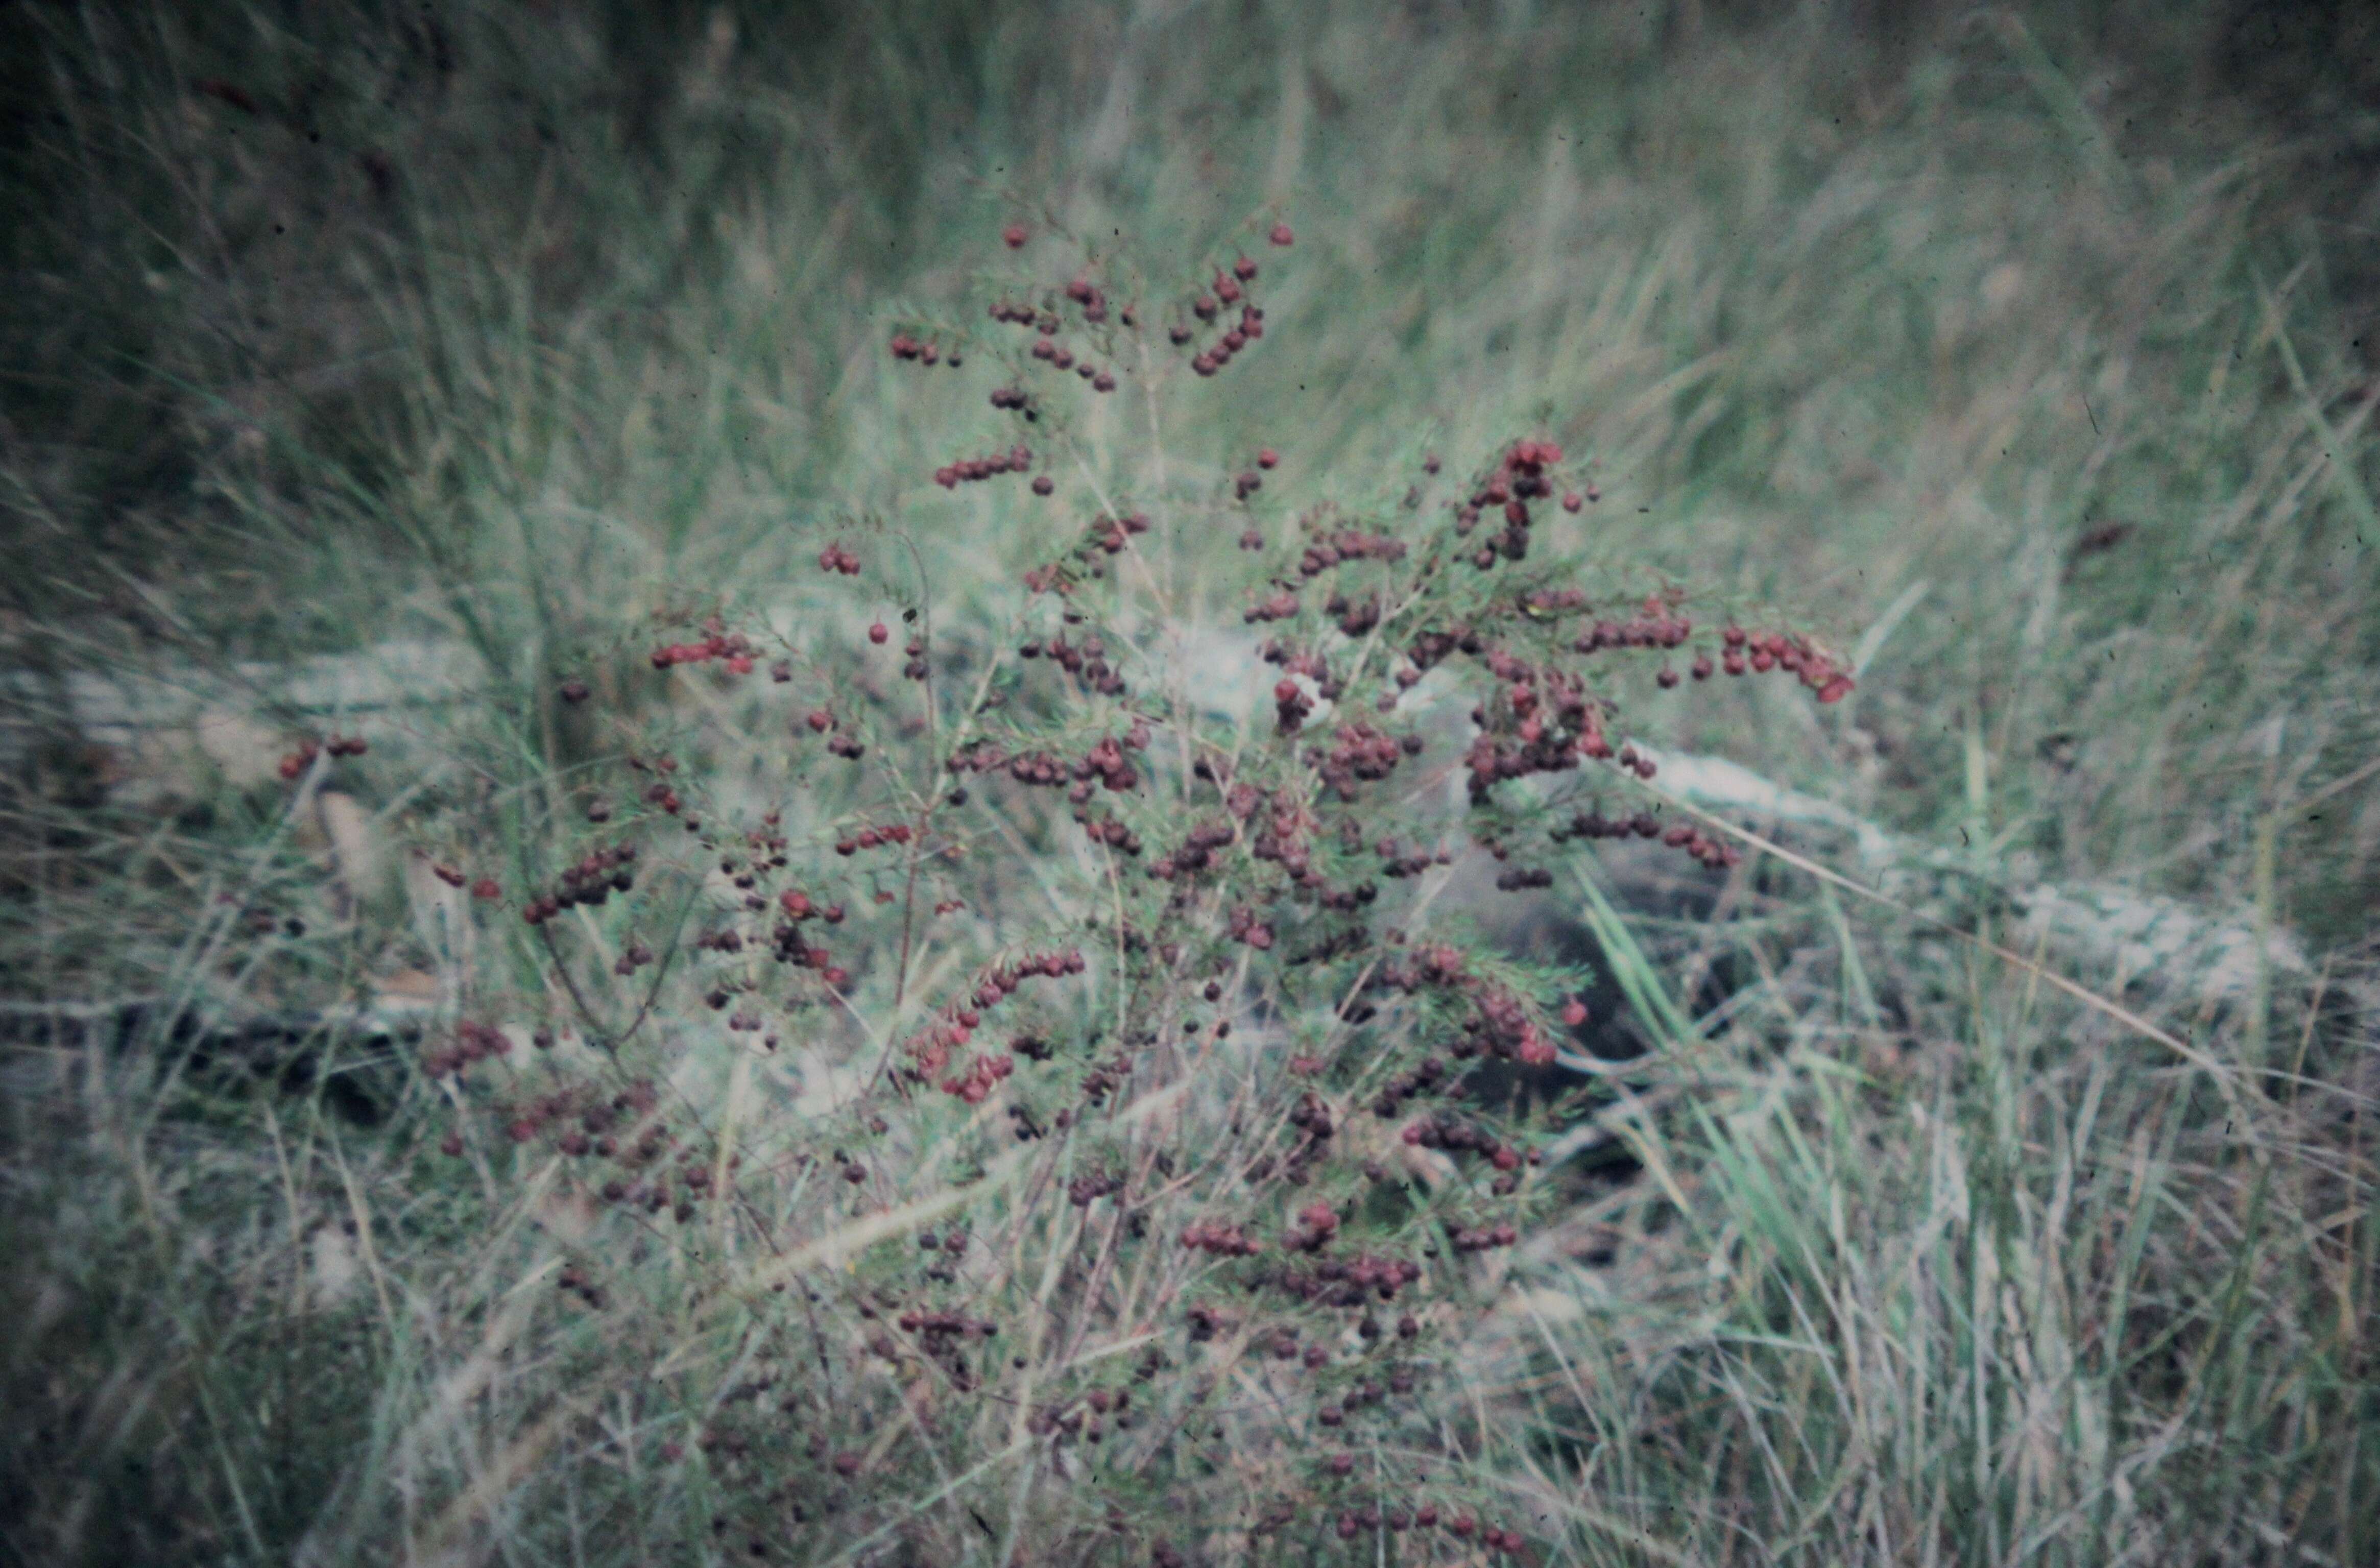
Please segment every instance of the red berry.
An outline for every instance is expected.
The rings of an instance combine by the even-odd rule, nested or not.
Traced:
[[[1564,510],[1572,513],[1580,512],[1584,504],[1584,498],[1576,492],[1564,493],[1561,502]]]
[[[1054,481],[1048,474],[1035,477],[1031,486],[1034,493],[1040,496],[1049,496],[1054,492]]]
[[[868,635],[870,641],[875,644],[881,645],[888,641],[890,634],[889,629],[881,621],[873,624],[868,627]]]
[[[1261,468],[1269,469],[1275,468],[1279,461],[1279,453],[1274,449],[1267,447],[1260,450],[1257,457],[1257,466]]]
[[[1568,1027],[1576,1027],[1585,1024],[1589,1012],[1582,1002],[1574,999],[1565,1004],[1561,1013],[1562,1022]]]
[[[501,885],[492,878],[481,877],[471,885],[472,895],[481,902],[493,902],[502,896]]]
[[[1024,225],[1013,222],[1004,228],[1002,236],[1004,241],[1010,249],[1021,249],[1026,241],[1027,230]]]
[[[1293,232],[1287,223],[1277,223],[1269,232],[1269,242],[1278,247],[1288,247],[1293,243]]]

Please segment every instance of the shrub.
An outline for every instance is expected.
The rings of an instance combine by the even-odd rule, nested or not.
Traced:
[[[447,1092],[443,1155],[479,1166],[497,1204],[579,1217],[521,1241],[550,1297],[587,1465],[623,1476],[618,1508],[684,1495],[734,1554],[764,1561],[1197,1562],[1378,1550],[1385,1533],[1423,1559],[1529,1553],[1520,1523],[1473,1467],[1492,1414],[1451,1393],[1459,1347],[1545,1196],[1529,1113],[1489,1066],[1551,1067],[1586,1023],[1578,976],[1500,954],[1433,911],[1457,856],[1490,856],[1500,890],[1545,887],[1551,846],[1585,837],[1654,837],[1715,871],[1736,851],[1642,803],[1657,765],[1625,736],[1618,699],[1628,687],[1781,670],[1828,703],[1850,688],[1842,662],[1806,634],[1703,618],[1680,588],[1583,560],[1594,467],[1534,432],[1460,469],[1416,446],[1405,469],[1356,480],[1302,469],[1294,436],[1208,468],[1163,445],[1170,407],[1216,398],[1245,355],[1283,351],[1262,301],[1295,236],[1268,216],[1163,293],[1116,256],[1015,223],[965,314],[915,313],[889,335],[896,372],[971,386],[984,400],[888,517],[854,517],[819,545],[822,612],[792,628],[729,610],[673,616],[644,658],[712,715],[689,728],[594,670],[559,688],[600,759],[495,799],[554,857],[504,882],[451,855],[440,873],[508,920],[546,1013],[480,1012],[429,1043],[419,1066]],[[993,508],[1034,517],[1006,631],[926,592],[927,571]],[[1235,713],[1196,596],[1236,580],[1259,701]]]

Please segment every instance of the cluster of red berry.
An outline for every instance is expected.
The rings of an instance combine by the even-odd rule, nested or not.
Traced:
[[[501,1028],[467,1019],[455,1024],[452,1039],[427,1051],[420,1060],[424,1072],[432,1078],[459,1075],[477,1063],[510,1054],[512,1040]]]
[[[1169,881],[1207,870],[1214,865],[1216,852],[1235,842],[1238,831],[1228,823],[1207,822],[1191,827],[1181,845],[1151,864],[1148,873],[1153,880]],[[1210,990],[1220,996],[1220,988],[1210,984]]]
[[[1213,327],[1226,307],[1240,306],[1239,321],[1193,355],[1192,369],[1202,377],[1213,375],[1251,342],[1264,336],[1264,310],[1246,298],[1246,287],[1258,274],[1256,261],[1243,255],[1228,270],[1217,269],[1208,290],[1193,298],[1189,312],[1206,326]],[[1170,340],[1178,347],[1191,347],[1198,335],[1195,328],[1179,322],[1169,332]],[[1270,232],[1271,243],[1284,248],[1293,242],[1293,235],[1286,225],[1276,225]]]
[[[815,903],[808,893],[795,889],[785,889],[778,894],[778,906],[786,919],[797,922],[817,918],[831,926],[840,924],[845,917],[845,907],[840,903],[822,905]],[[724,937],[734,933],[725,933],[718,946],[721,951],[737,951],[740,947],[740,938],[734,947],[725,945]]]
[[[1574,651],[1587,655],[1605,649],[1676,649],[1684,643],[1693,633],[1692,620],[1673,614],[1673,607],[1657,595],[1647,596],[1638,613],[1625,622],[1599,619],[1575,638],[1572,645]]]
[[[1460,1229],[1451,1232],[1451,1241],[1458,1253],[1473,1253],[1513,1246],[1517,1240],[1517,1230],[1509,1221],[1489,1226]]]
[[[1037,339],[1029,351],[1031,357],[1061,371],[1072,371],[1082,380],[1090,383],[1094,391],[1103,394],[1113,391],[1117,383],[1113,371],[1095,365],[1087,357],[1079,360],[1072,351],[1062,346],[1051,337],[1045,335]],[[1087,319],[1104,319],[1092,317],[1087,305],[1085,312]]]
[[[1463,1023],[1462,1038],[1449,1048],[1456,1057],[1470,1058],[1487,1054],[1532,1065],[1548,1065],[1556,1060],[1557,1047],[1536,1024],[1530,1005],[1513,992],[1473,972],[1463,950],[1444,942],[1413,947],[1403,958],[1383,965],[1377,980],[1383,988],[1415,993],[1429,991],[1449,991],[1470,1001],[1473,1014]]]
[[[914,1081],[928,1081],[950,1064],[953,1052],[968,1045],[985,1012],[1005,1002],[1027,978],[1061,978],[1084,973],[1087,962],[1078,949],[1027,955],[1013,964],[997,966],[983,973],[965,1002],[943,1008],[933,1024],[909,1038],[903,1049],[914,1064],[909,1070]],[[1013,1071],[1013,1061],[1004,1056],[995,1059],[1004,1065],[988,1069],[974,1064],[941,1086],[947,1091],[972,1103],[979,1102],[995,1084]]]
[[[593,1282],[581,1268],[575,1264],[566,1266],[558,1273],[556,1280],[558,1289],[578,1295],[589,1309],[601,1311],[609,1299],[601,1287]]]
[[[1534,773],[1570,771],[1581,757],[1598,760],[1612,755],[1602,730],[1604,710],[1575,674],[1550,666],[1537,669],[1498,649],[1488,654],[1489,670],[1503,685],[1495,700],[1474,710],[1473,722],[1482,727],[1464,756],[1472,801],[1483,802],[1497,784]]]
[[[1730,676],[1781,668],[1797,675],[1803,686],[1813,690],[1821,703],[1834,703],[1849,694],[1855,685],[1852,676],[1840,668],[1834,658],[1800,635],[1774,631],[1755,635],[1731,626],[1722,634],[1726,651],[1721,665]]]
[[[987,457],[965,459],[936,468],[934,481],[944,489],[953,489],[961,482],[974,482],[1010,473],[1024,473],[1031,467],[1032,454],[1029,448],[1021,444]],[[1036,489],[1040,493],[1049,493],[1048,490],[1040,488],[1040,480],[1048,480],[1046,475],[1037,480]]]
[[[1368,723],[1360,722],[1337,727],[1327,748],[1310,748],[1308,755],[1327,792],[1350,804],[1359,797],[1358,784],[1386,781],[1404,758],[1420,756],[1425,745],[1420,735],[1393,735]]]
[[[1076,1399],[1051,1403],[1037,1408],[1025,1423],[1032,1435],[1099,1444],[1106,1434],[1111,1414],[1117,1429],[1129,1431],[1133,1426],[1128,1390],[1093,1389]]]
[[[1296,566],[1301,577],[1309,579],[1346,563],[1367,560],[1391,564],[1403,560],[1409,550],[1405,541],[1382,534],[1367,533],[1351,527],[1330,530],[1305,547]],[[1346,632],[1351,636],[1362,635],[1359,630]],[[1334,615],[1342,612],[1330,609]]]
[[[1244,611],[1244,623],[1253,624],[1294,618],[1300,613],[1301,605],[1295,591],[1281,587]]]
[[[1290,1111],[1286,1118],[1290,1125],[1298,1128],[1308,1139],[1318,1143],[1329,1140],[1335,1136],[1337,1128],[1334,1115],[1329,1103],[1312,1091],[1305,1091]]]
[[[978,1053],[971,1060],[965,1071],[943,1078],[940,1086],[943,1092],[956,1097],[970,1105],[979,1104],[1014,1072],[1014,1059],[1005,1054]]]
[[[1126,1185],[1123,1176],[1110,1171],[1093,1171],[1077,1175],[1067,1183],[1067,1193],[1070,1205],[1078,1209],[1086,1209],[1098,1200],[1122,1192]]]
[[[1447,1113],[1434,1113],[1406,1125],[1400,1134],[1404,1143],[1427,1149],[1451,1152],[1474,1152],[1486,1158],[1499,1173],[1515,1173],[1524,1161],[1521,1151],[1477,1124]]]
[[[829,948],[807,940],[803,928],[812,918],[831,926],[839,925],[845,916],[842,904],[815,906],[805,893],[792,893],[780,895],[779,906],[782,915],[771,932],[772,958],[778,963],[816,973],[826,987],[836,991],[848,983],[848,970],[834,963]],[[727,992],[715,989],[709,1001],[715,1010],[725,1005]]]
[[[1335,693],[1324,688],[1322,682],[1306,671],[1293,669],[1275,684],[1272,689],[1277,734],[1286,736],[1299,733],[1319,700],[1333,700]],[[1302,674],[1316,681],[1312,691],[1297,676]],[[1301,658],[1319,663],[1319,656],[1308,654]]]
[[[433,875],[449,886],[459,889],[464,888],[468,881],[473,897],[483,902],[492,902],[502,897],[502,889],[495,878],[484,876],[473,881],[460,869],[443,862],[432,865]]]
[[[1471,533],[1488,511],[1500,509],[1504,526],[1500,536],[1480,546],[1471,558],[1480,570],[1491,569],[1500,559],[1517,562],[1526,557],[1532,520],[1528,501],[1553,495],[1552,480],[1546,470],[1562,460],[1562,448],[1550,441],[1522,440],[1508,447],[1496,467],[1455,509],[1454,531],[1459,537]],[[1564,498],[1568,510],[1578,510],[1575,494]]]
[[[1316,1252],[1326,1246],[1337,1236],[1341,1224],[1341,1217],[1330,1203],[1318,1201],[1305,1206],[1296,1216],[1296,1226],[1283,1238],[1283,1245],[1292,1250]]]
[[[1094,844],[1103,844],[1133,857],[1139,856],[1145,846],[1141,838],[1129,825],[1119,819],[1077,804],[1072,814],[1075,821],[1084,828]]]
[[[701,1205],[724,1196],[716,1173],[717,1149],[682,1143],[655,1112],[659,1094],[650,1080],[640,1080],[607,1099],[589,1087],[566,1089],[530,1099],[516,1109],[507,1130],[513,1142],[524,1144],[541,1138],[556,1152],[571,1160],[604,1160],[615,1170],[594,1184],[595,1195],[607,1205],[643,1209],[651,1215],[671,1214],[681,1225],[693,1222]],[[742,1155],[729,1154],[726,1168],[730,1184],[742,1166]]]
[[[1422,1266],[1411,1258],[1382,1258],[1365,1252],[1353,1258],[1324,1258],[1313,1266],[1310,1273],[1281,1273],[1271,1282],[1284,1294],[1298,1300],[1338,1308],[1358,1308],[1372,1300],[1393,1302],[1403,1288],[1420,1282]],[[1419,1335],[1419,1320],[1408,1316],[1399,1319],[1398,1337],[1409,1340]],[[1302,1249],[1315,1252],[1330,1239],[1326,1236]],[[1378,1334],[1365,1332],[1359,1323],[1358,1336],[1369,1340]],[[1286,1244],[1297,1248],[1301,1235],[1293,1235]],[[1299,1234],[1310,1239],[1312,1231]]]
[[[669,644],[655,648],[649,658],[654,670],[666,670],[676,665],[717,662],[730,674],[739,675],[750,674],[756,666],[756,650],[744,633],[728,634],[720,629],[714,617],[703,641]]]
[[[1180,1246],[1220,1258],[1242,1258],[1255,1256],[1263,1249],[1261,1243],[1250,1237],[1243,1226],[1217,1222],[1197,1222],[1184,1228],[1180,1236]]]
[[[1664,829],[1658,817],[1649,812],[1639,812],[1628,818],[1605,818],[1598,810],[1575,813],[1569,821],[1549,831],[1548,837],[1557,844],[1575,838],[1596,840],[1634,837],[1658,838],[1668,847],[1682,849],[1710,869],[1724,869],[1741,863],[1742,852],[1737,845],[1708,836],[1688,823],[1677,823]]]
[[[1184,1313],[1188,1339],[1193,1344],[1209,1342],[1237,1327],[1237,1319],[1208,1303],[1197,1302],[1191,1305]]]
[[[634,844],[623,843],[592,852],[561,871],[553,890],[531,899],[523,910],[524,921],[537,927],[570,906],[601,906],[614,893],[628,893],[634,886],[633,864],[638,855]]]
[[[1136,723],[1123,735],[1101,737],[1072,762],[1053,753],[1037,750],[1009,754],[995,742],[982,738],[953,752],[945,766],[953,774],[989,774],[1003,771],[1014,782],[1030,786],[1067,788],[1070,802],[1080,807],[1090,799],[1094,784],[1112,792],[1130,792],[1137,787],[1141,777],[1125,752],[1145,749],[1151,736],[1146,723]]]
[[[277,764],[278,774],[285,781],[294,782],[302,775],[319,756],[326,755],[333,759],[362,756],[369,750],[369,743],[360,736],[344,736],[334,733],[319,741],[311,738],[302,740],[296,750],[282,756]]]
[[[856,761],[864,754],[865,747],[856,737],[842,728],[840,718],[831,708],[820,708],[806,713],[804,722],[811,732],[827,735],[827,748],[831,754]]]
[[[903,1331],[917,1335],[929,1342],[941,1338],[970,1336],[989,1340],[998,1333],[1000,1325],[988,1319],[972,1319],[953,1309],[904,1312],[896,1320]],[[921,1246],[932,1239],[929,1235],[921,1239]]]
[[[1270,924],[1259,918],[1252,906],[1245,905],[1233,906],[1227,919],[1226,934],[1230,940],[1244,943],[1259,952],[1270,950],[1276,939],[1274,930]]]
[[[1382,861],[1382,875],[1393,880],[1402,880],[1418,876],[1433,867],[1451,865],[1453,858],[1452,851],[1443,848],[1434,851],[1417,849],[1409,853],[1394,839],[1383,839],[1375,848],[1375,853]]]
[[[1094,518],[1090,526],[1090,539],[1082,554],[1093,549],[1108,554],[1121,553],[1130,537],[1147,533],[1152,524],[1145,513],[1134,510],[1121,517],[1111,517],[1103,515]]]
[[[1374,1115],[1383,1120],[1392,1119],[1402,1113],[1403,1102],[1414,1098],[1440,1092],[1447,1083],[1448,1064],[1437,1056],[1426,1058],[1412,1068],[1392,1076],[1380,1088],[1371,1106]]]
[[[1046,657],[1068,674],[1081,680],[1100,695],[1120,698],[1126,688],[1121,675],[1108,662],[1105,640],[1095,634],[1085,638],[1079,644],[1070,643],[1062,630],[1047,640],[1029,639],[1018,646],[1019,657],[1028,659]]]
[[[1427,1504],[1409,1514],[1400,1508],[1366,1508],[1339,1513],[1334,1528],[1341,1540],[1353,1540],[1363,1534],[1383,1528],[1401,1534],[1409,1527],[1427,1528],[1441,1525],[1440,1510]],[[1459,1540],[1467,1541],[1476,1533],[1483,1550],[1501,1555],[1520,1557],[1528,1554],[1527,1543],[1518,1533],[1492,1525],[1482,1529],[1472,1513],[1457,1513],[1443,1519],[1443,1528]]]
[[[889,845],[906,845],[912,841],[915,832],[908,823],[895,822],[880,828],[872,826],[863,827],[847,836],[838,839],[834,846],[836,854],[847,857],[861,850],[871,849]]]
[[[943,359],[943,353],[936,343],[930,340],[921,341],[908,332],[897,331],[891,340],[891,351],[896,360],[908,361],[929,367]],[[961,353],[954,348],[947,355],[947,362],[952,369],[960,368],[964,362]]]

